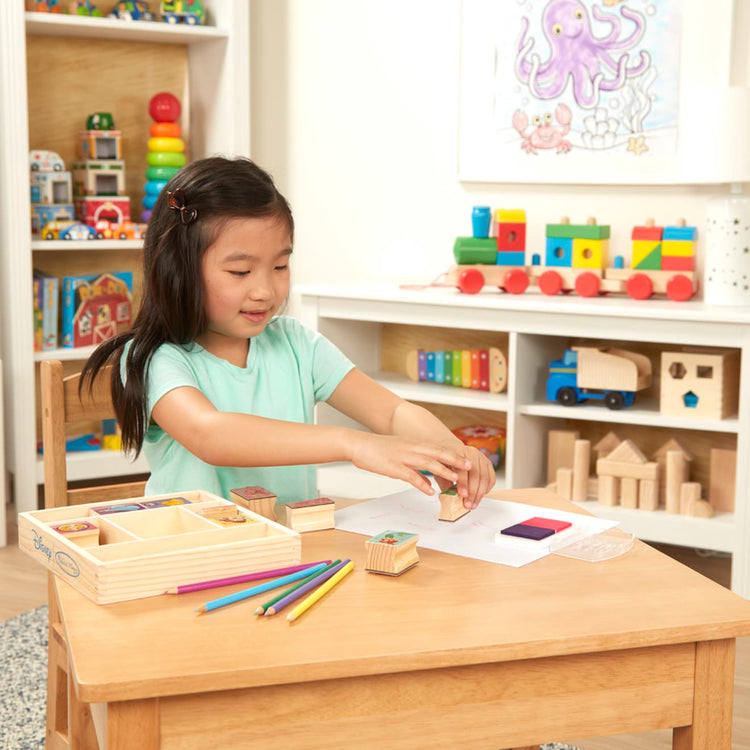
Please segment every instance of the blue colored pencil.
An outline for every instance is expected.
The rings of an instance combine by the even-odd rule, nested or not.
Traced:
[[[246,599],[256,595],[285,585],[310,575],[315,571],[315,567],[320,571],[327,566],[324,562],[312,568],[307,568],[277,579],[210,601],[202,605],[196,610],[199,614],[214,610],[232,603]]]
[[[265,611],[265,616],[269,616],[274,614],[290,603],[302,596],[308,593],[327,580],[331,578],[346,565],[351,561],[347,559],[334,566],[332,566],[326,570],[319,573],[313,580],[301,587],[292,591],[287,595],[274,604]]]

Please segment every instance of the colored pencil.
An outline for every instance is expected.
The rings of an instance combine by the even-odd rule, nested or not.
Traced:
[[[261,615],[266,613],[269,608],[285,597],[306,584],[322,575],[328,570],[339,564],[342,560],[338,559],[329,564],[321,570],[313,573],[264,603],[258,606],[254,613],[256,615]]]
[[[287,619],[290,623],[299,617],[321,598],[346,576],[354,567],[353,563],[349,560],[335,575],[319,587],[309,596],[305,599],[287,615]]]
[[[322,570],[326,565],[321,563],[315,568],[308,568],[274,580],[210,601],[202,605],[196,610],[199,614],[217,609],[232,603],[246,599],[269,590],[283,586],[310,575],[315,569]]]
[[[285,596],[281,597],[265,611],[265,616],[270,616],[276,613],[289,604],[304,595],[309,593],[318,586],[328,580],[332,577],[350,561],[344,560],[331,565],[314,576],[310,576],[308,581],[301,586],[287,592]]]
[[[230,577],[217,579],[174,587],[164,592],[167,594],[180,594],[223,586],[286,575],[302,570],[308,569],[321,564],[330,564],[331,560],[314,562],[302,564],[271,570],[262,571]]]

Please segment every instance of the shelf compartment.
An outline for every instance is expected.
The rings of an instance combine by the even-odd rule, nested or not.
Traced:
[[[384,371],[378,371],[368,374],[379,383],[406,400],[419,402],[480,409],[490,411],[507,412],[508,406],[507,393],[494,394],[482,391],[428,382],[416,382],[399,373]]]
[[[31,245],[32,251],[73,251],[77,252],[86,251],[117,250],[131,250],[138,251],[143,249],[143,240],[89,240],[82,242],[59,240],[32,240]]]
[[[652,426],[667,428],[738,434],[739,430],[739,421],[736,417],[722,420],[693,419],[675,416],[664,415],[659,411],[657,401],[644,399],[636,401],[636,405],[619,410],[611,411],[600,402],[582,403],[569,407],[550,402],[520,404],[518,410],[522,415],[601,422]]]
[[[150,470],[145,457],[142,453],[137,459],[131,460],[119,451],[107,450],[68,452],[66,457],[68,481],[76,481],[121,476],[148,474]],[[44,484],[43,457],[38,455],[36,466],[37,484]]]
[[[575,503],[580,507],[601,518],[618,522],[623,530],[633,534],[642,540],[732,553],[736,551],[737,539],[735,528],[735,514],[730,512],[716,512],[712,518],[700,518],[668,513],[664,510],[650,511],[624,508],[620,506],[605,506],[594,500]]]
[[[106,18],[95,18],[71,15],[26,12],[25,16],[27,33],[34,35],[57,36],[80,38],[110,39],[135,42],[146,42],[164,44],[192,44],[227,38],[229,34],[226,30],[212,26],[190,26],[183,24],[174,25],[159,21],[155,22],[135,21],[128,22]]]

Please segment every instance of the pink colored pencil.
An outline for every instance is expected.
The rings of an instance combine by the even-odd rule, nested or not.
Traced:
[[[171,588],[164,593],[168,594],[180,594],[207,589],[235,584],[287,575],[321,564],[329,564],[331,560],[322,561],[307,563],[278,569],[263,571],[231,577],[224,578],[184,585]]]

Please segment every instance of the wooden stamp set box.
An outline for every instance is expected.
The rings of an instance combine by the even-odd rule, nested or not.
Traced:
[[[299,533],[211,493],[198,491],[47,509],[19,514],[19,547],[96,603],[103,604],[163,594],[170,587],[298,564],[301,558],[301,538]]]

